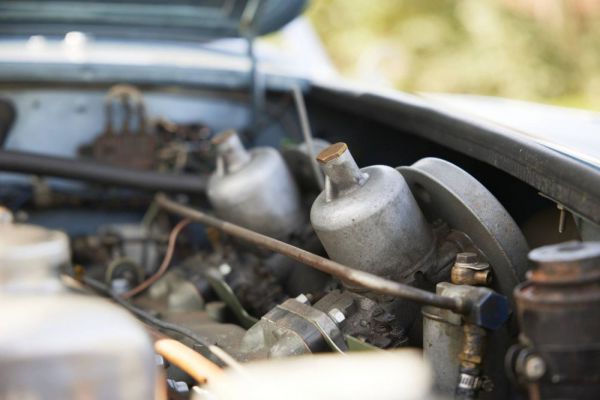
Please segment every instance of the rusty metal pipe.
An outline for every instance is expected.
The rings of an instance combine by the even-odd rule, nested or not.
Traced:
[[[156,196],[156,203],[165,210],[178,215],[218,229],[226,233],[261,247],[281,254],[343,280],[345,283],[365,288],[377,293],[390,295],[423,304],[430,305],[464,314],[470,311],[470,304],[461,299],[441,296],[427,291],[379,277],[369,273],[354,269],[297,247],[217,218],[169,199],[166,195],[160,194]]]

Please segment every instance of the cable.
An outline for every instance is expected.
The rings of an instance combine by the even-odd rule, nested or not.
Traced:
[[[321,190],[324,188],[324,180],[323,175],[319,166],[317,163],[315,151],[314,152],[313,138],[304,100],[301,89],[298,85],[294,85],[292,89],[293,95],[299,118],[302,132],[305,142],[314,176]]]
[[[472,304],[462,299],[443,296],[377,276],[363,271],[357,270],[289,244],[222,220],[169,199],[166,195],[158,194],[155,201],[165,210],[183,217],[208,225],[260,247],[282,254],[302,263],[334,276],[344,281],[370,290],[376,293],[390,295],[423,304],[430,305],[464,314],[469,313]]]
[[[124,300],[109,290],[108,286],[94,279],[84,275],[82,278],[83,283],[95,290],[108,296],[117,303],[129,311],[143,321],[160,329],[165,331],[169,331],[175,333],[192,341],[200,347],[205,347],[209,352],[212,344],[189,329],[172,323],[167,322],[155,317],[148,312],[134,305],[128,301]]]
[[[154,344],[155,351],[162,356],[172,364],[184,371],[198,382],[204,384],[217,378],[223,375],[223,370],[217,365],[207,358],[180,342],[172,339],[158,339]]]
[[[119,297],[111,292],[106,284],[84,275],[81,280],[84,284],[98,292],[108,296],[123,307],[143,321],[159,329],[172,332],[191,340],[195,345],[206,349],[224,365],[238,372],[244,373],[244,369],[242,365],[217,345],[211,344],[203,338],[200,337],[190,329],[171,323],[167,322],[155,317],[148,312]],[[174,364],[181,368],[179,364],[173,361],[162,353],[159,353]],[[209,359],[204,358],[216,367],[221,369]],[[197,353],[197,351],[186,346],[191,351]],[[205,376],[210,379],[209,375]]]
[[[0,150],[0,170],[4,171],[56,177],[86,181],[96,183],[150,191],[160,191],[180,193],[199,194],[205,193],[206,187],[206,180],[202,176],[190,175],[179,175],[147,171],[143,171],[101,164],[89,161],[71,159],[60,157],[42,155],[24,152]]]
[[[167,270],[170,264],[174,251],[177,238],[180,233],[192,221],[188,219],[182,220],[174,227],[169,236],[168,244],[164,259],[156,272],[150,277],[134,288],[125,293],[120,297],[123,299],[128,299],[140,293],[145,290],[162,277]]]

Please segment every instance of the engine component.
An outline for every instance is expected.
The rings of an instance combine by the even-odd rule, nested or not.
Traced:
[[[490,285],[492,278],[490,267],[488,263],[483,263],[478,261],[477,253],[468,252],[464,252],[457,254],[456,261],[451,270],[451,279],[453,284],[478,285]]]
[[[502,327],[509,315],[508,302],[505,297],[501,296],[487,288],[453,284],[442,282],[437,285],[436,290],[438,294],[473,302],[477,311],[470,315],[462,316],[453,312],[433,307],[424,307],[422,311],[423,315],[423,346],[425,358],[431,361],[435,378],[435,387],[438,392],[447,396],[451,396],[456,392],[461,392],[461,396],[471,397],[483,387],[484,381],[481,377],[483,344],[484,328],[494,331]],[[483,370],[494,376],[498,376],[498,360],[502,360],[503,350],[500,357],[495,350],[486,358]],[[495,398],[503,398],[502,392],[495,392]],[[505,343],[499,342],[498,347],[504,347]]]
[[[527,262],[528,245],[519,227],[501,204],[482,184],[462,169],[444,160],[433,158],[423,158],[411,166],[398,168],[408,183],[420,207],[430,221],[440,219],[447,222],[451,228],[465,233],[484,254],[493,271],[492,288],[512,299],[512,292],[515,286],[524,279],[524,274],[528,267]]]
[[[473,303],[472,298],[468,301],[437,295],[428,291],[405,284],[392,281],[363,271],[357,270],[329,259],[317,255],[292,245],[211,216],[205,213],[174,201],[159,193],[155,200],[157,205],[173,213],[218,229],[237,238],[266,249],[280,253],[351,284],[367,289],[374,293],[392,296],[420,303],[451,310],[477,318],[482,304]],[[479,294],[486,294],[484,290]]]
[[[334,313],[343,315],[344,321],[342,329],[346,337],[350,336],[370,345],[385,349],[398,347],[408,344],[408,329],[412,324],[419,311],[419,305],[406,301],[382,301],[381,296],[372,296],[368,297],[350,290],[333,290],[315,303],[314,307],[329,314]]]
[[[302,295],[295,299],[290,299],[275,308],[261,318],[260,322],[250,328],[242,340],[241,349],[249,359],[260,358],[283,357],[302,354],[329,351],[332,347],[340,351],[348,349],[338,325],[346,319],[344,315],[338,308],[327,313],[310,306],[307,298]]]
[[[136,320],[123,310],[103,300],[66,291],[58,276],[58,268],[69,263],[68,239],[65,234],[34,226],[2,222],[0,227],[0,344],[0,398],[72,399],[81,397],[84,389],[86,397],[109,399],[153,398],[155,385],[154,354],[149,339]]]
[[[486,331],[479,326],[467,323],[463,327],[463,344],[462,349],[459,355],[460,366],[459,371],[459,377],[455,392],[455,398],[460,399],[477,399],[478,393],[484,382],[481,377],[485,343]]]
[[[217,169],[210,177],[208,185],[208,197],[217,214],[229,221],[275,238],[284,239],[301,227],[304,217],[301,209],[299,193],[291,174],[280,153],[276,149],[265,147],[258,147],[248,151],[243,146],[237,134],[233,131],[227,131],[218,135],[213,139],[217,152]]]
[[[597,399],[600,391],[600,242],[569,242],[561,244],[542,247],[532,251],[528,256],[537,265],[528,275],[529,280],[514,289],[521,332],[521,349],[513,353],[509,359],[516,373],[528,386],[530,399]]]
[[[91,146],[91,154],[94,159],[106,164],[137,169],[151,169],[155,166],[158,143],[156,135],[152,135],[147,132],[145,109],[142,93],[134,87],[129,85],[114,85],[107,93],[105,100],[106,125],[104,131],[96,138]],[[122,125],[119,132],[114,126],[114,103],[121,104],[123,110]],[[133,131],[131,121],[137,119],[137,131]],[[82,147],[81,152],[85,154],[87,147]],[[132,118],[132,107],[134,111],[135,118]]]
[[[435,243],[431,230],[419,208],[402,175],[391,167],[378,165],[359,169],[345,143],[336,143],[323,150],[317,157],[326,176],[325,190],[318,196],[311,208],[311,223],[331,259],[357,269],[400,282],[412,283],[414,273],[432,257],[435,249]]]
[[[462,345],[463,338],[461,328],[462,323],[460,315],[441,309],[433,307],[425,307],[422,309],[423,319],[423,342],[424,358],[430,361],[435,378],[434,383],[435,390],[440,393],[449,396],[453,394],[459,374],[458,365],[457,361]],[[437,293],[441,294],[440,288]]]

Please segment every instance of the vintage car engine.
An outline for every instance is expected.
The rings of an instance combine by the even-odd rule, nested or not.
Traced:
[[[423,157],[407,165],[361,165],[352,153],[363,154],[355,139],[347,141],[325,136],[277,145],[253,142],[241,129],[214,130],[202,121],[177,123],[164,118],[150,119],[140,89],[120,84],[110,89],[104,102],[106,123],[98,135],[78,148],[80,157],[115,168],[134,169],[136,186],[104,191],[100,174],[83,190],[58,190],[38,177],[28,201],[18,203],[16,192],[3,193],[0,217],[0,399],[77,398],[79,389],[98,399],[158,399],[163,391],[172,399],[280,398],[287,385],[299,386],[292,398],[505,399],[529,396],[533,399],[596,399],[600,394],[600,244],[589,240],[549,244],[531,251],[521,226],[487,187],[455,162],[437,157]],[[69,236],[35,217],[60,208],[87,209],[92,213],[135,212],[135,218],[100,221],[93,230],[70,230]],[[151,180],[154,169],[187,179]],[[319,372],[328,384],[313,384]],[[121,109],[122,127],[113,122]],[[70,179],[74,171],[53,174]],[[306,379],[306,388],[292,378]],[[147,190],[154,182],[163,188]],[[53,163],[54,172],[64,164]]]

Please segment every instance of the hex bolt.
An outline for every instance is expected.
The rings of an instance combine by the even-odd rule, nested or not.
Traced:
[[[540,356],[536,355],[531,355],[526,358],[524,372],[528,379],[535,381],[541,378],[546,372],[546,365],[544,361]]]
[[[182,381],[176,381],[173,379],[167,379],[167,385],[175,392],[180,394],[183,393],[188,393],[189,391],[189,387],[186,382]]]
[[[299,294],[295,299],[297,301],[303,304],[310,304],[310,302],[307,296],[303,294]]]
[[[337,308],[332,308],[328,313],[329,316],[338,324],[342,323],[346,318],[343,312]]]

